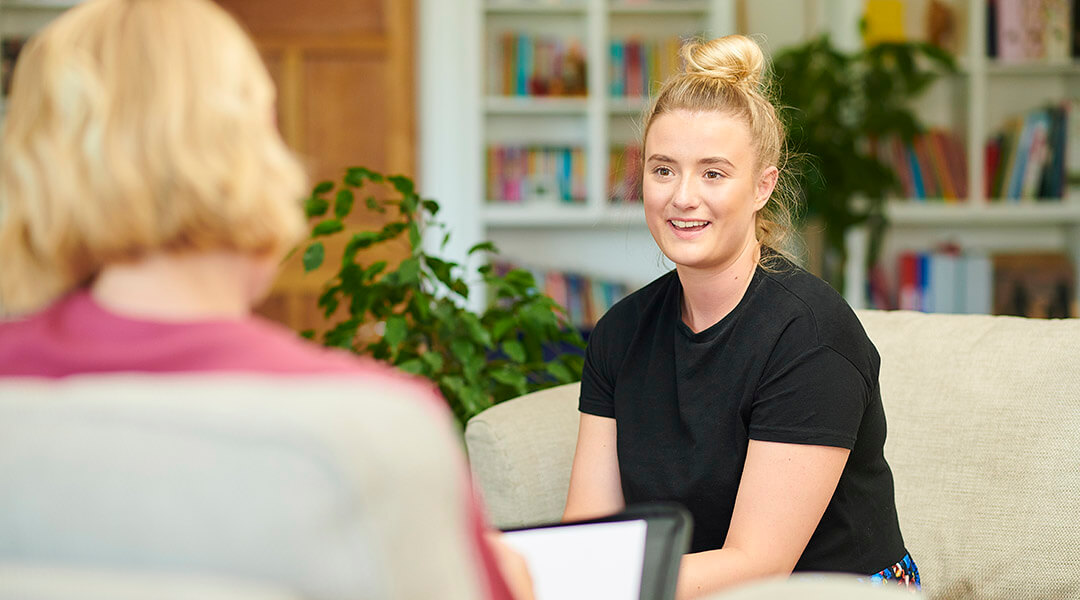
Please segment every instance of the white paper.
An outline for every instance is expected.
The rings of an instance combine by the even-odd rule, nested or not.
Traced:
[[[574,525],[507,532],[505,536],[506,543],[523,555],[529,566],[537,600],[594,600],[600,598],[608,600],[639,600],[645,549],[647,524],[644,520]]]

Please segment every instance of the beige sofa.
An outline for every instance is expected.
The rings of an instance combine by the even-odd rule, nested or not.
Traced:
[[[997,317],[866,311],[858,314],[882,358],[880,382],[889,426],[886,454],[894,472],[899,515],[905,540],[920,569],[926,595],[932,598],[1080,598],[1080,320],[1050,321]],[[475,417],[467,426],[466,439],[472,467],[495,523],[504,527],[558,519],[563,508],[577,428],[577,385],[567,385],[503,403]]]
[[[348,378],[202,375],[174,376],[117,375],[72,378],[60,381],[0,379],[0,600],[357,600],[475,599],[480,597],[481,575],[474,560],[465,519],[466,467],[460,456],[460,439],[449,419],[433,419],[429,406],[407,400],[410,392]]]

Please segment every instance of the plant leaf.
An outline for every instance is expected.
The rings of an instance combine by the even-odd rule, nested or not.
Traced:
[[[360,319],[353,318],[348,320],[341,322],[325,333],[324,338],[324,345],[331,347],[337,347],[345,349],[351,349],[353,341],[360,324]]]
[[[379,234],[372,231],[363,231],[353,235],[345,248],[343,255],[342,264],[345,265],[353,263],[357,254],[361,249],[368,248],[379,240]]]
[[[412,285],[418,283],[420,271],[420,265],[418,257],[410,257],[401,262],[397,270],[399,283],[403,285]]]
[[[347,189],[338,190],[334,205],[334,212],[337,217],[341,219],[348,215],[351,211],[354,203],[355,197],[352,191]]]
[[[503,352],[512,360],[518,363],[523,363],[527,361],[527,355],[523,344],[517,340],[506,340],[501,346]]]
[[[559,362],[552,361],[554,362],[548,362],[545,366],[545,370],[554,377],[560,383],[567,383],[575,380],[573,374],[568,367]]]
[[[362,281],[371,281],[380,273],[385,269],[388,263],[385,261],[377,261],[364,270],[362,274]]]
[[[449,287],[452,285],[452,281],[451,270],[455,263],[450,263],[434,257],[429,256],[425,256],[425,262],[438,281]]]
[[[421,245],[421,236],[417,222],[413,222],[409,224],[408,231],[410,247],[415,250],[420,249]]]
[[[518,395],[524,395],[527,391],[527,377],[519,371],[509,368],[504,367],[499,369],[493,370],[491,373],[492,378],[499,382],[507,385],[513,388]]]
[[[475,314],[468,312],[462,313],[462,321],[464,322],[466,331],[471,339],[477,343],[487,348],[494,348],[493,344],[491,334],[484,328],[479,319]]]
[[[434,351],[427,351],[421,355],[421,359],[429,368],[431,372],[438,373],[443,370],[444,364],[443,356],[439,353]]]
[[[507,316],[499,319],[492,325],[491,329],[492,335],[495,340],[503,339],[507,333],[514,329],[516,322],[513,316]]]
[[[408,337],[408,331],[405,318],[401,315],[392,315],[386,320],[383,338],[392,348],[398,347]]]
[[[489,241],[485,241],[474,245],[468,250],[467,254],[471,255],[476,252],[481,251],[485,251],[494,253],[498,253],[498,249],[496,247],[493,243]]]
[[[402,175],[394,175],[386,178],[386,179],[394,188],[399,194],[406,197],[415,195],[415,186],[411,179]]]
[[[347,170],[345,178],[346,183],[354,187],[361,187],[366,179],[375,183],[381,183],[385,178],[380,174],[374,171],[364,167],[352,167]]]
[[[312,231],[312,237],[319,237],[333,234],[342,231],[344,227],[343,223],[338,219],[326,219],[317,224]]]
[[[397,367],[401,370],[416,375],[422,375],[424,372],[424,362],[417,358],[412,358],[398,364]]]
[[[477,354],[477,350],[474,344],[466,338],[459,337],[452,340],[450,346],[451,354],[460,364],[465,365],[471,358]]]
[[[309,272],[319,268],[323,262],[325,255],[325,249],[322,242],[315,242],[306,249],[303,255],[302,260],[305,272]]]
[[[333,182],[329,181],[323,181],[318,183],[315,187],[313,191],[313,195],[318,195],[326,193],[332,190],[334,186]]]
[[[469,295],[469,289],[467,284],[461,279],[456,279],[458,280],[454,280],[450,286],[450,290],[462,297],[467,299]]]
[[[390,239],[398,235],[407,228],[407,224],[403,222],[392,222],[383,227],[380,233],[381,239]]]
[[[310,218],[317,216],[321,216],[325,214],[329,207],[329,202],[325,199],[313,196],[305,200],[304,208],[306,216]]]

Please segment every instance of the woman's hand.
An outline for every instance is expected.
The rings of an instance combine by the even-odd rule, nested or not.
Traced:
[[[486,540],[495,556],[499,569],[515,600],[535,600],[532,578],[526,561],[522,555],[508,545],[503,539],[503,534],[498,531],[487,531],[485,535]]]

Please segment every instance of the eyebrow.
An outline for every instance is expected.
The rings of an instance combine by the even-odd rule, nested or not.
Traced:
[[[729,160],[723,157],[714,156],[700,159],[697,164],[708,165],[720,165],[730,169],[734,170],[734,164]],[[667,155],[657,154],[652,154],[646,162],[677,162]]]

